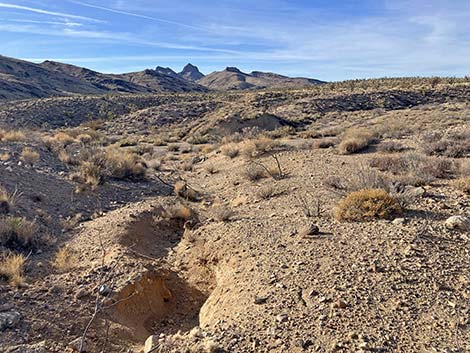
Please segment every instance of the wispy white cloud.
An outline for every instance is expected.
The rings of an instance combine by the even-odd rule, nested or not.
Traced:
[[[79,27],[84,25],[81,23],[76,22],[72,22],[67,20],[61,22],[59,21],[46,21],[36,20],[18,19],[0,18],[0,21],[10,22],[23,23],[39,24],[50,25],[54,25],[70,27]]]
[[[72,0],[68,0],[69,2],[83,6],[87,7],[101,10],[109,12],[129,16],[149,20],[174,25],[188,29],[207,31],[207,28],[196,26],[191,25],[184,23],[165,19],[151,16],[134,13],[132,12],[115,9],[87,3],[80,1]]]
[[[53,16],[73,19],[101,23],[105,22],[104,21],[88,17],[65,13],[46,10],[19,5],[0,2],[0,8],[6,8],[25,11]]]

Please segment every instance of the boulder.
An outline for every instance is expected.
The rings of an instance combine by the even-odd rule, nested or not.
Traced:
[[[469,231],[470,231],[470,218],[465,216],[459,215],[455,215],[457,216],[452,216],[448,218],[445,222],[446,229],[447,228],[452,230]]]

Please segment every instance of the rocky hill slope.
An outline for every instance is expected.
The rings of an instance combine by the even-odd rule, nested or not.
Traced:
[[[272,73],[268,73],[256,71],[249,74],[245,73],[234,67],[227,67],[225,70],[211,73],[197,81],[199,83],[211,89],[218,90],[242,90],[249,89],[272,88],[302,87],[320,84],[324,82],[318,80],[305,78],[292,78]]]

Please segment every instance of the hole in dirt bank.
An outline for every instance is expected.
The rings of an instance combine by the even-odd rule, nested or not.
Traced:
[[[130,329],[135,339],[143,342],[150,334],[161,333],[171,334],[181,331],[187,331],[199,325],[199,311],[209,296],[190,286],[174,272],[160,273],[153,271],[149,271],[132,283],[121,289],[108,305],[112,305],[108,313],[112,320]]]
[[[166,217],[166,211],[161,205],[151,211],[143,213],[137,216],[127,226],[119,241],[123,246],[127,247],[136,252],[154,258],[160,258],[165,256],[170,248],[180,242],[184,232],[185,219],[177,218],[170,218]]]

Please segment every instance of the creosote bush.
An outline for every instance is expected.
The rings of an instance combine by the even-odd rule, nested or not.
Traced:
[[[363,128],[351,128],[346,131],[343,135],[340,143],[338,147],[339,152],[343,154],[350,154],[362,151],[372,143],[376,138],[375,134],[371,131],[367,129]]]
[[[24,282],[24,275],[23,275],[26,258],[23,254],[16,254],[10,253],[3,258],[0,262],[0,277],[1,277],[8,281],[11,286],[17,287],[21,286]]]
[[[350,193],[347,197],[340,202],[334,212],[335,218],[340,221],[364,221],[376,219],[389,219],[402,213],[402,208],[399,203],[398,200],[382,189],[364,189]]]

